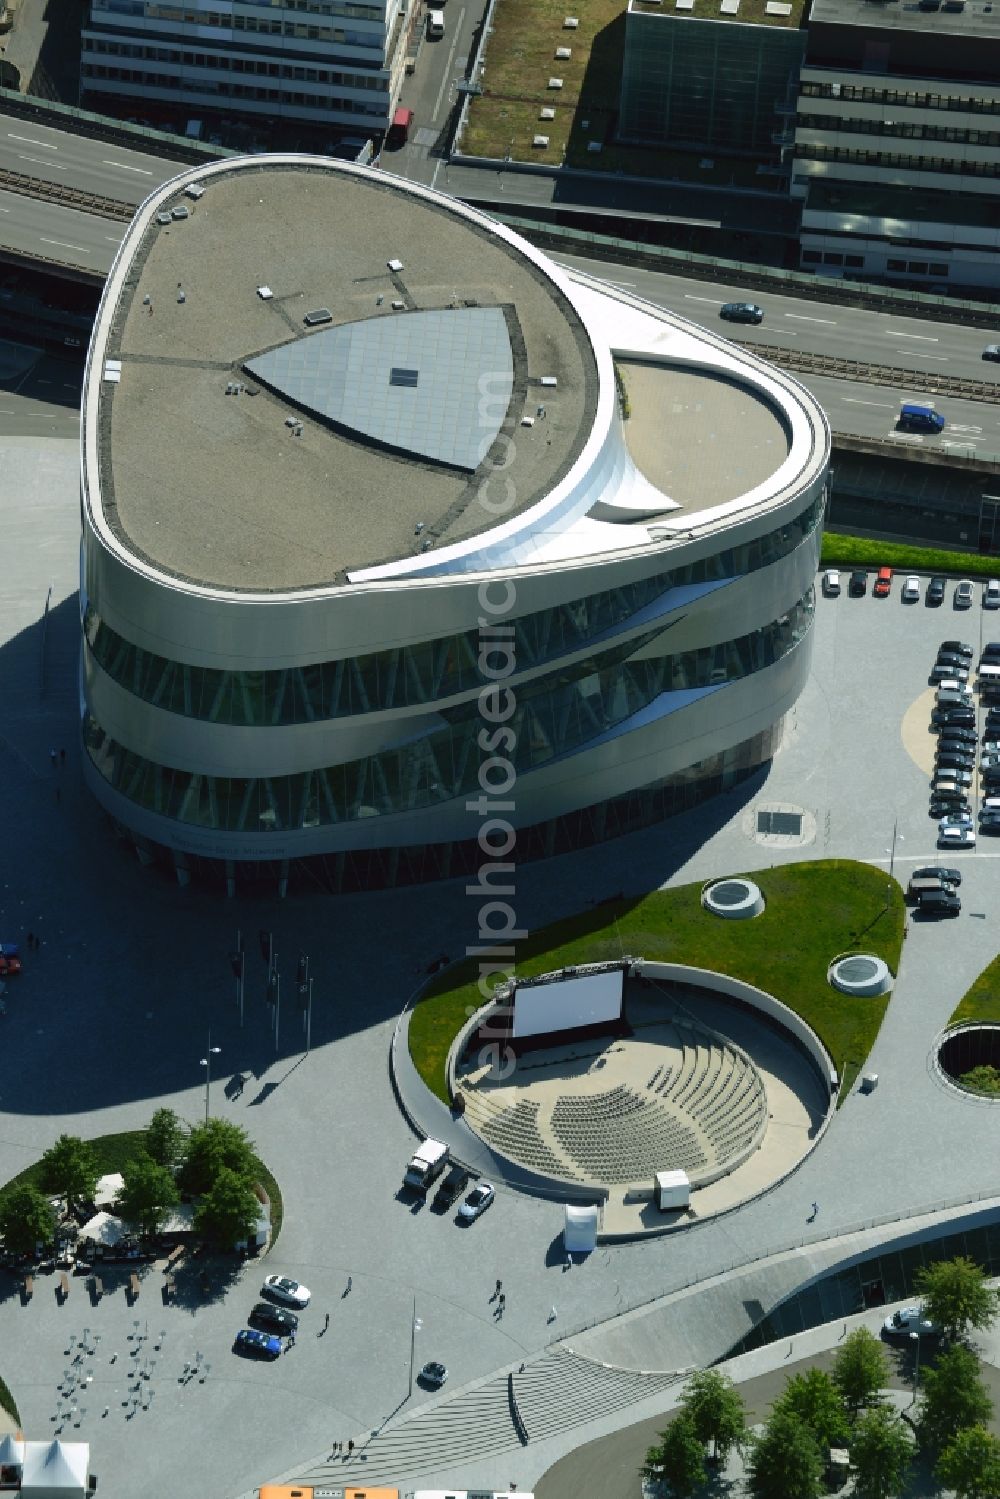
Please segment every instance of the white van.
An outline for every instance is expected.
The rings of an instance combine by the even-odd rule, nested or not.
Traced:
[[[427,35],[429,39],[438,39],[445,36],[445,22],[443,9],[432,9],[428,12],[427,21]]]

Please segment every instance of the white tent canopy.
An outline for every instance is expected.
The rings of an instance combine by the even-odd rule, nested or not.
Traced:
[[[117,1195],[124,1185],[124,1180],[121,1173],[109,1173],[99,1178],[95,1190],[93,1198],[94,1203],[97,1208],[107,1208],[112,1206]]]
[[[84,1499],[88,1492],[89,1444],[54,1440],[50,1442],[25,1442],[20,1495],[38,1499]]]
[[[96,1214],[80,1229],[80,1240],[88,1239],[112,1248],[128,1232],[124,1221],[102,1210]]]

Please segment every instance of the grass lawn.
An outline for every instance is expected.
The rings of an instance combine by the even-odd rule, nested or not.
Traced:
[[[87,1141],[96,1156],[100,1175],[122,1172],[124,1166],[144,1151],[146,1131],[141,1130],[96,1137]],[[257,1176],[271,1199],[271,1245],[275,1242],[280,1231],[283,1213],[281,1193],[277,1183],[265,1165],[255,1156]],[[0,1187],[0,1199],[14,1187],[29,1183],[44,1191],[41,1184],[42,1168],[39,1160]]]
[[[1000,957],[998,957],[979,975],[951,1015],[949,1025],[972,1021],[1000,1022]]]
[[[768,906],[759,919],[729,923],[705,912],[700,903],[700,884],[659,891],[638,899],[609,902],[534,933],[519,945],[516,972],[524,978],[570,964],[618,958],[624,954],[714,969],[753,984],[781,1000],[809,1023],[826,1045],[842,1078],[841,1098],[846,1097],[874,1042],[888,999],[856,999],[836,993],[825,980],[829,961],[847,950],[860,949],[880,956],[897,972],[905,913],[902,891],[894,880],[886,908],[887,874],[854,861],[819,861],[757,872],[752,877],[763,892]],[[477,964],[471,959],[433,981],[412,1014],[408,1037],[413,1061],[430,1090],[447,1103],[445,1067],[449,1045],[469,1014],[481,1005]]]
[[[923,547],[832,533],[824,532],[822,547],[822,563],[830,565],[879,567],[886,564],[900,571],[911,570],[929,573],[975,577],[1000,575],[1000,558],[943,549]]]

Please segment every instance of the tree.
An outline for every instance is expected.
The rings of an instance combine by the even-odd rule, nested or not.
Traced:
[[[945,1487],[954,1491],[958,1499],[1000,1499],[1000,1441],[981,1425],[964,1428],[955,1434],[943,1449],[935,1469],[935,1474]]]
[[[774,1408],[794,1415],[810,1429],[822,1452],[832,1446],[846,1445],[850,1428],[842,1396],[838,1387],[828,1373],[817,1368],[812,1368],[803,1373],[790,1377]]]
[[[196,1207],[193,1221],[196,1231],[222,1248],[231,1250],[238,1241],[250,1238],[254,1233],[260,1209],[256,1196],[246,1177],[224,1166],[219,1171],[214,1182]]]
[[[174,1168],[183,1157],[187,1131],[176,1113],[167,1107],[155,1110],[147,1129],[145,1147],[152,1161],[163,1167]]]
[[[749,1490],[754,1499],[818,1499],[822,1492],[823,1460],[815,1439],[808,1427],[796,1416],[786,1411],[774,1411],[762,1435],[753,1443],[748,1464]]]
[[[888,1383],[888,1369],[885,1354],[880,1343],[867,1328],[860,1327],[848,1336],[839,1349],[835,1359],[832,1377],[848,1410],[854,1413],[878,1399],[881,1390]]]
[[[939,1327],[946,1341],[961,1338],[971,1329],[984,1330],[990,1326],[1000,1306],[1000,1295],[987,1285],[984,1271],[969,1258],[961,1256],[951,1260],[936,1262],[918,1269],[914,1277],[914,1284],[922,1298],[925,1316]]]
[[[0,1232],[7,1250],[17,1255],[33,1255],[37,1242],[46,1245],[53,1239],[57,1216],[50,1202],[36,1187],[26,1183],[12,1188],[0,1199]]]
[[[901,1492],[914,1451],[914,1444],[908,1428],[896,1412],[885,1406],[875,1406],[863,1414],[856,1425],[850,1447],[852,1465],[855,1471],[854,1495],[859,1499],[892,1499]]]
[[[689,1380],[680,1402],[682,1408],[691,1419],[696,1433],[703,1446],[713,1443],[713,1456],[720,1464],[724,1464],[732,1447],[742,1445],[745,1439],[745,1411],[742,1399],[732,1382],[728,1377],[715,1370],[705,1370],[694,1373]]]
[[[80,1138],[63,1134],[41,1157],[41,1174],[43,1187],[65,1198],[68,1204],[75,1199],[92,1199],[100,1172],[96,1159],[89,1144]]]
[[[145,1234],[156,1233],[172,1207],[179,1201],[179,1195],[171,1170],[146,1157],[141,1156],[128,1162],[122,1169],[123,1185],[115,1200],[115,1209],[125,1221],[137,1227]]]
[[[659,1434],[661,1442],[647,1451],[646,1460],[640,1472],[643,1477],[661,1479],[666,1482],[674,1499],[688,1499],[707,1479],[703,1444],[700,1440],[691,1417],[686,1411],[681,1411],[667,1429]]]
[[[961,1429],[978,1425],[987,1425],[992,1417],[992,1402],[986,1385],[979,1377],[979,1367],[977,1357],[960,1342],[938,1355],[935,1365],[924,1367],[921,1372],[924,1398],[919,1419],[920,1444],[933,1452],[940,1452]]]
[[[249,1181],[255,1176],[256,1167],[252,1144],[242,1128],[223,1119],[213,1118],[195,1127],[190,1132],[187,1155],[181,1175],[181,1183],[184,1189],[193,1195],[201,1195],[211,1188],[223,1168]]]

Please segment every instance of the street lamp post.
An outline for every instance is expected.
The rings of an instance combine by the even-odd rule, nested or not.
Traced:
[[[416,1300],[414,1294],[412,1307],[410,1360],[409,1373],[409,1389],[408,1398],[412,1397],[414,1377],[415,1353],[415,1335],[422,1325],[416,1314]]]
[[[919,1377],[920,1349],[920,1340],[918,1332],[910,1331],[909,1338],[913,1348],[914,1358],[913,1387],[913,1394],[911,1402],[911,1406],[916,1403]]]
[[[211,1045],[211,1030],[208,1031],[208,1038],[207,1055],[201,1059],[201,1064],[205,1069],[205,1123],[209,1122],[210,1104],[211,1057],[221,1053],[221,1047]]]

